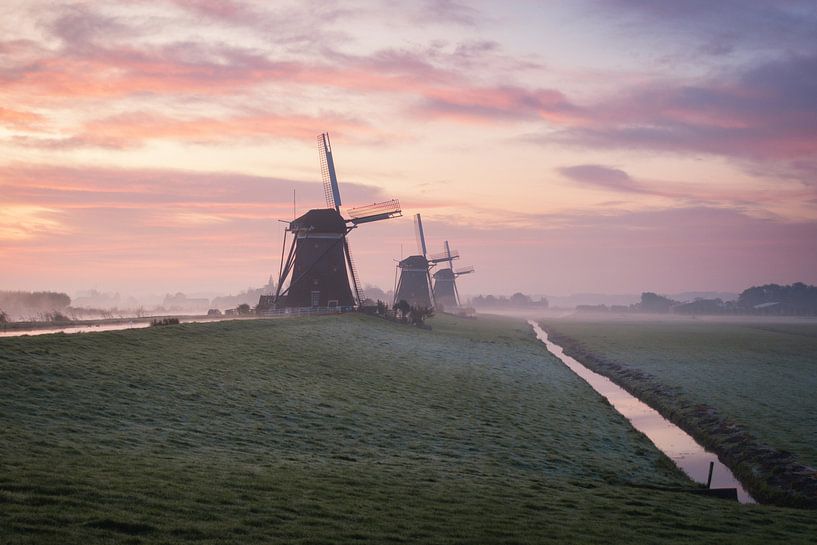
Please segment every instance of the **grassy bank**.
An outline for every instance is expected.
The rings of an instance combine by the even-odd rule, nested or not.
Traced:
[[[817,533],[817,522],[807,512],[759,506],[749,507],[655,488],[693,485],[591,389],[545,352],[522,321],[433,319],[431,332],[360,316],[335,316],[292,320],[262,320],[194,324],[105,333],[0,339],[0,533],[3,543],[164,543],[195,540],[200,543],[489,543],[732,542],[736,543],[807,542]]]
[[[817,474],[805,466],[817,467],[817,395],[817,324],[775,323],[726,323],[548,320],[544,324],[554,340],[571,354],[596,370],[609,376],[658,409],[722,456],[750,486],[752,493],[769,501],[817,506]]]

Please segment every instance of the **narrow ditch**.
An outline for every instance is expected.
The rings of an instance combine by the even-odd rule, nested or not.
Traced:
[[[575,359],[565,354],[562,348],[549,340],[547,333],[534,321],[528,320],[539,340],[544,343],[550,353],[554,355],[600,394],[605,397],[616,410],[631,422],[633,427],[645,434],[648,438],[694,481],[706,484],[711,461],[714,465],[711,488],[737,488],[738,500],[742,503],[757,503],[733,474],[730,469],[721,462],[715,454],[706,450],[684,431],[660,415],[657,411],[629,393],[606,377],[592,371]]]

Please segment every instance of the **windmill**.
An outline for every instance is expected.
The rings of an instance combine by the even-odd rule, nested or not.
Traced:
[[[444,308],[456,308],[460,306],[459,294],[456,285],[456,278],[463,275],[473,273],[475,270],[473,266],[463,267],[455,270],[453,264],[453,260],[459,258],[459,252],[455,250],[451,251],[448,241],[444,241],[444,254],[438,254],[446,257],[448,268],[438,269],[433,276],[434,282],[433,291],[436,303]]]
[[[439,262],[446,260],[446,256],[441,255],[427,256],[427,249],[421,217],[419,213],[415,215],[415,233],[419,254],[410,256],[400,261],[397,266],[400,272],[395,292],[394,304],[405,299],[411,306],[427,307],[435,307],[434,294],[432,288],[430,270]]]
[[[339,211],[342,203],[337,180],[331,146],[328,133],[322,133],[317,137],[318,149],[327,208],[311,210],[291,221],[285,231],[276,293],[272,304],[274,308],[337,307],[351,307],[360,304],[362,300],[361,287],[347,238],[351,230],[363,224],[401,216],[400,204],[397,199],[360,207],[348,210],[349,219],[344,218]],[[287,233],[293,234],[288,254],[284,261]]]

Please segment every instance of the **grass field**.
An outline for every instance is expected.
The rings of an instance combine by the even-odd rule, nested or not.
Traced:
[[[360,316],[194,324],[105,333],[0,339],[0,543],[364,543],[628,543],[632,542],[809,543],[817,533],[817,522],[811,512],[760,506],[747,506],[654,488],[694,486],[588,386],[546,353],[522,321],[433,319],[431,332]]]
[[[722,417],[746,430],[764,444],[790,452],[802,463],[817,467],[817,361],[817,323],[748,322],[738,323],[706,321],[607,321],[547,320],[545,326],[570,344],[573,349],[587,352],[591,356],[645,373],[679,394],[679,398],[693,404],[703,404],[715,408]]]

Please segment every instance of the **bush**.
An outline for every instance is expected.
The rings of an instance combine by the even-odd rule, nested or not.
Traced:
[[[414,325],[418,326],[422,326],[426,318],[430,318],[434,316],[434,309],[430,307],[412,306],[410,307],[409,316],[410,322]]]
[[[400,313],[402,321],[405,321],[411,309],[410,304],[406,300],[402,299],[393,306],[393,310]]]
[[[161,319],[152,319],[150,326],[159,326],[176,325],[180,323],[179,318],[165,318]]]

